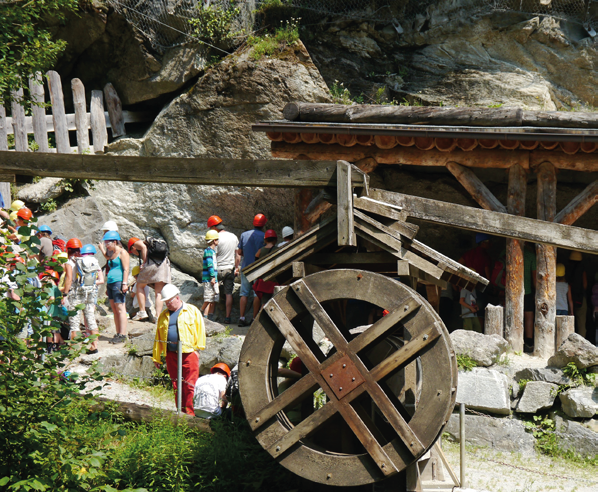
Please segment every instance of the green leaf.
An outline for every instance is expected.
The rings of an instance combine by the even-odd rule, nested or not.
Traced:
[[[0,486],[4,486],[8,484],[10,481],[10,477],[6,476],[0,479]]]

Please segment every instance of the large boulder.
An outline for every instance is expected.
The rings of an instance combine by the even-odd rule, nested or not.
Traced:
[[[155,337],[155,328],[154,330],[133,338],[131,338],[130,342],[134,355],[141,356],[152,355]]]
[[[593,458],[598,454],[598,433],[584,426],[577,422],[561,418],[561,417],[555,414],[555,429],[559,448],[574,452],[574,453]]]
[[[520,413],[535,413],[538,411],[548,409],[553,405],[557,395],[558,385],[541,381],[529,381],[526,385],[522,396],[517,406],[516,411]]]
[[[567,390],[559,395],[563,411],[570,417],[575,418],[591,418],[598,413],[598,388],[585,386]]]
[[[98,369],[101,373],[106,374],[112,373],[119,376],[145,378],[149,378],[154,374],[155,366],[150,356],[139,357],[132,355],[113,354],[99,359],[98,365]]]
[[[49,177],[41,179],[37,182],[23,186],[17,193],[17,198],[28,203],[40,204],[46,202],[47,200],[57,198],[64,192],[65,188],[62,178],[56,178]]]
[[[598,365],[598,348],[577,333],[572,333],[558,349],[555,354],[548,361],[548,366],[560,368],[564,367],[571,362],[575,363],[578,369],[583,369]]]
[[[559,385],[571,384],[571,379],[565,375],[562,369],[546,367],[548,368],[525,368],[516,372],[513,378],[518,382],[523,380],[532,381],[542,381]]]
[[[457,395],[456,399],[457,403],[463,403],[470,408],[497,414],[510,415],[510,407],[509,380],[506,375],[494,370],[482,368],[475,368],[471,371],[459,371]]]
[[[509,346],[508,342],[502,337],[496,334],[488,335],[466,330],[456,330],[450,334],[456,354],[468,356],[476,362],[478,366],[482,366],[487,367],[492,365],[508,350]]]
[[[232,336],[228,337],[222,336],[215,336],[207,339],[206,348],[200,352],[200,375],[204,375],[209,373],[211,368],[215,364],[219,362],[224,362],[232,369],[238,362],[244,339],[244,336]]]

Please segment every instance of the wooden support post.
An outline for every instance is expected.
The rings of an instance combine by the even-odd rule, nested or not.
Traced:
[[[68,130],[61,79],[59,74],[52,70],[47,73],[48,77],[48,83],[52,107],[52,113],[56,146],[57,152],[65,154],[70,153],[70,146]]]
[[[452,161],[447,163],[446,167],[469,193],[472,197],[482,208],[498,212],[507,213],[507,209],[492,193],[475,174],[471,169]]]
[[[75,118],[78,153],[82,154],[89,151],[89,122],[87,116],[85,94],[85,89],[83,84],[80,79],[76,78],[71,80],[71,85],[73,96],[73,100],[75,112]]]
[[[7,138],[8,134],[6,114],[4,106],[0,105],[0,151],[8,151],[8,143]],[[11,203],[10,183],[4,182],[0,182],[0,194],[4,203],[4,207],[9,207]]]
[[[598,201],[598,179],[589,185],[555,216],[555,222],[562,224],[571,225]]]
[[[436,312],[439,313],[440,301],[440,288],[436,285],[426,285],[427,300]]]
[[[294,229],[296,236],[300,235],[308,230],[312,225],[307,218],[304,212],[312,199],[313,193],[311,189],[303,189],[295,192],[294,201],[294,207],[295,211],[294,218]]]
[[[49,149],[47,133],[46,114],[45,107],[39,105],[45,103],[43,80],[41,75],[38,71],[35,76],[29,79],[29,86],[31,97],[32,122],[34,137],[35,141],[39,147],[38,152],[49,152]]]
[[[104,110],[103,95],[102,91],[96,90],[91,90],[90,113],[90,120],[94,154],[103,154],[105,146],[107,142],[107,129]]]
[[[19,88],[18,91],[13,91],[12,94],[13,100],[11,101],[12,117],[12,123],[14,132],[15,150],[22,152],[26,152],[28,149],[28,141],[25,120],[25,112],[23,104],[24,100],[24,93],[22,88]]]
[[[536,313],[534,331],[535,340],[534,349],[534,355],[546,358],[552,356],[555,351],[556,284],[556,247],[538,243],[536,248],[537,260]],[[537,201],[537,219],[550,222],[554,220],[556,209],[556,176],[555,167],[549,162],[542,162],[538,168],[537,173],[538,182]]]
[[[351,164],[344,161],[337,161],[337,211],[338,243],[339,246],[357,246],[354,228],[353,207],[353,191],[351,179]]]
[[[112,137],[117,138],[126,135],[124,120],[122,110],[122,103],[114,87],[111,83],[107,83],[104,88],[104,95],[111,125]]]
[[[575,316],[568,316],[556,315],[556,335],[555,339],[556,345],[555,344],[557,350],[571,334],[575,332]]]
[[[506,239],[506,277],[505,300],[505,337],[515,352],[522,352],[524,348],[524,256],[523,252],[524,242],[517,239]],[[513,165],[509,171],[509,177],[507,203],[508,213],[520,216],[525,216],[525,205],[527,181],[526,171],[520,165]]]
[[[497,334],[503,337],[504,335],[504,311],[502,306],[496,306],[488,304],[485,311],[485,315],[484,334],[489,335]]]

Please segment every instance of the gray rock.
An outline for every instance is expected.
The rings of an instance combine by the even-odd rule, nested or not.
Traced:
[[[516,411],[520,413],[535,413],[540,410],[548,409],[553,405],[557,395],[558,385],[541,381],[529,381],[526,385],[518,405]]]
[[[184,302],[195,305],[196,307],[201,308],[203,301],[203,286],[196,278],[183,272],[174,265],[171,270],[172,283],[178,287],[180,291],[180,296],[183,301]]]
[[[135,355],[139,356],[152,355],[155,337],[155,327],[152,332],[148,332],[144,334],[131,339],[130,342],[131,346],[135,352]]]
[[[59,197],[64,191],[63,178],[58,178],[46,177],[37,182],[23,186],[17,193],[17,198],[24,201],[39,204],[51,199]]]
[[[450,334],[456,354],[467,355],[475,361],[480,366],[488,367],[494,364],[498,358],[508,350],[509,346],[507,341],[499,335],[486,335],[475,332],[463,330],[456,330]]]
[[[555,354],[548,361],[548,366],[561,368],[565,366],[570,362],[574,362],[578,369],[586,368],[598,365],[598,348],[577,333],[572,333],[567,339],[558,349]]]
[[[516,382],[514,382],[511,386],[511,396],[513,399],[517,399],[520,395],[520,387],[518,383]]]
[[[147,322],[137,322],[129,320],[127,325],[129,338],[133,339],[134,338],[149,334],[153,336],[156,331],[156,327],[154,324]]]
[[[549,367],[545,368],[527,368],[520,370],[515,373],[514,378],[517,381],[525,380],[534,381],[542,381],[560,385],[571,384],[571,380],[564,373],[562,369]]]
[[[471,372],[459,371],[458,379],[457,402],[466,404],[467,407],[492,413],[510,415],[509,381],[507,376],[494,370],[482,368],[474,368]]]
[[[100,359],[99,358],[98,369],[103,374],[113,373],[120,376],[131,377],[142,377],[147,378],[152,376],[155,370],[155,366],[150,356],[141,357],[129,355],[110,355]]]
[[[225,333],[226,327],[221,324],[204,318],[204,324],[206,332],[206,337],[212,337],[216,335]]]
[[[556,415],[554,418],[556,426],[556,432],[558,445],[563,449],[572,451],[583,456],[595,457],[598,453],[598,433],[574,421],[568,420]]]
[[[507,418],[496,418],[474,415],[465,415],[465,430],[466,442],[478,446],[493,448],[498,451],[511,452],[518,452],[523,454],[530,455],[534,453],[535,440],[533,436],[525,431],[525,426],[521,421]],[[453,441],[459,442],[460,438],[459,415],[455,413],[452,414],[444,431],[448,433]]]
[[[208,374],[212,366],[219,362],[224,362],[232,369],[238,362],[242,345],[244,340],[243,336],[237,336],[225,337],[218,336],[207,339],[206,349],[200,352],[200,375]]]
[[[598,388],[584,386],[586,387],[573,388],[561,393],[559,396],[564,413],[573,418],[591,418],[598,413]]]

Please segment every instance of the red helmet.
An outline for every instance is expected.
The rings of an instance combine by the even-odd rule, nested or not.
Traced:
[[[28,220],[27,221],[31,220],[32,216],[32,211],[28,208],[24,207],[17,211],[17,216],[24,220]]]
[[[131,253],[131,249],[134,244],[140,240],[139,238],[133,237],[128,241],[128,245],[127,249],[129,253]]]
[[[294,371],[301,374],[302,372],[302,362],[300,358],[299,357],[295,357],[291,362],[289,368]]]
[[[217,215],[213,215],[208,218],[207,225],[208,227],[212,227],[216,226],[221,223],[222,223],[222,219],[218,216]]]
[[[265,232],[265,238],[276,238],[278,237],[275,231],[271,229],[270,229]]]
[[[70,239],[69,239],[66,245],[67,249],[79,249],[83,246],[82,245],[81,241],[77,238],[72,238]]]
[[[212,373],[212,374],[216,372],[216,370],[220,370],[226,373],[228,377],[230,377],[231,371],[228,365],[224,363],[217,363],[211,368],[210,373]]]
[[[262,227],[266,224],[267,220],[264,214],[258,214],[254,217],[253,224],[256,227]]]

